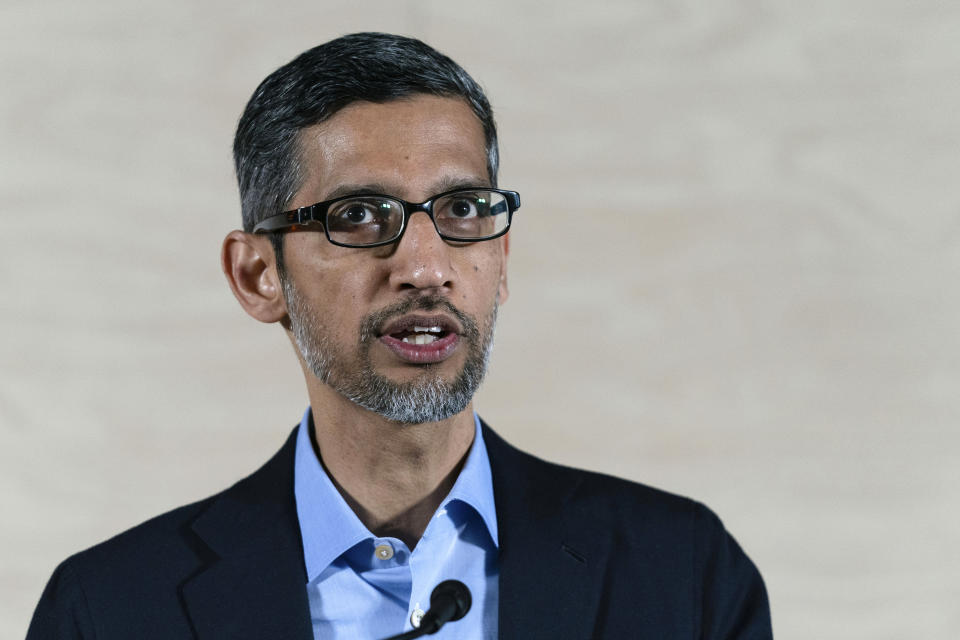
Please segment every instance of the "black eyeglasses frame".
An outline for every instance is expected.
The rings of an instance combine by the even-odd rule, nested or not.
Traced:
[[[388,245],[400,241],[413,214],[422,211],[427,214],[440,237],[448,241],[468,243],[485,241],[501,237],[509,231],[513,215],[520,206],[520,197],[519,192],[488,187],[462,187],[435,195],[421,203],[411,203],[390,195],[374,193],[363,193],[343,196],[269,216],[260,221],[253,229],[253,233],[268,233],[289,230],[315,223],[320,223],[328,241],[335,245],[350,248],[369,248]],[[400,228],[395,237],[371,244],[353,244],[336,241],[331,238],[326,221],[326,215],[331,206],[337,203],[358,198],[381,198],[400,203],[404,215]],[[492,235],[475,238],[459,238],[446,235],[438,228],[433,212],[433,203],[437,200],[456,193],[478,191],[492,192],[502,195],[507,206],[507,223],[504,229]]]

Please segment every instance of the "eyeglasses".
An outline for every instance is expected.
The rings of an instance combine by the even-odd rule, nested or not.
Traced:
[[[389,196],[374,194],[344,196],[267,217],[254,227],[254,233],[272,232],[320,223],[330,243],[346,247],[373,247],[393,243],[402,236],[413,213],[423,211],[430,217],[441,238],[461,242],[474,242],[492,239],[504,235],[508,230],[514,213],[520,206],[519,192],[482,187],[458,189],[437,195],[422,203],[412,203]]]

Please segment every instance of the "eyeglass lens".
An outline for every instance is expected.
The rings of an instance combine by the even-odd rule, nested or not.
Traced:
[[[366,245],[393,240],[400,234],[403,222],[403,204],[396,200],[378,196],[358,196],[334,202],[328,209],[326,216],[328,234],[334,242],[351,245]],[[449,238],[467,240],[479,240],[494,236],[506,229],[509,221],[509,208],[505,196],[494,191],[470,190],[447,194],[434,200],[432,204],[432,211],[435,224],[440,234]]]

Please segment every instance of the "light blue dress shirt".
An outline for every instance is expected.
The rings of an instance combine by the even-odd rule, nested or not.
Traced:
[[[377,640],[410,630],[428,608],[433,587],[447,579],[457,579],[469,586],[473,606],[463,619],[448,624],[430,638],[475,640],[496,638],[498,617],[498,535],[489,460],[475,413],[475,437],[464,466],[448,496],[442,502],[413,551],[397,538],[374,536],[357,517],[331,481],[315,453],[311,442],[312,412],[308,406],[298,430],[295,463],[295,497],[304,550],[308,598],[315,639]]]

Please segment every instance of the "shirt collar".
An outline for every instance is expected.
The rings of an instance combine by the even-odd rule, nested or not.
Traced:
[[[479,514],[485,525],[494,545],[499,547],[498,532],[491,471],[487,450],[483,439],[479,417],[474,412],[475,436],[464,465],[448,496],[441,504],[441,509],[454,500],[459,500],[469,505]]]
[[[314,580],[335,560],[358,543],[375,537],[364,525],[345,501],[332,482],[314,451],[310,430],[313,426],[311,410],[308,406],[298,428],[295,456],[295,497],[308,581]],[[494,545],[498,546],[498,532],[489,460],[478,417],[474,412],[475,436],[465,463],[451,491],[441,504],[438,512],[444,510],[451,501],[458,500],[467,504],[480,515]]]

